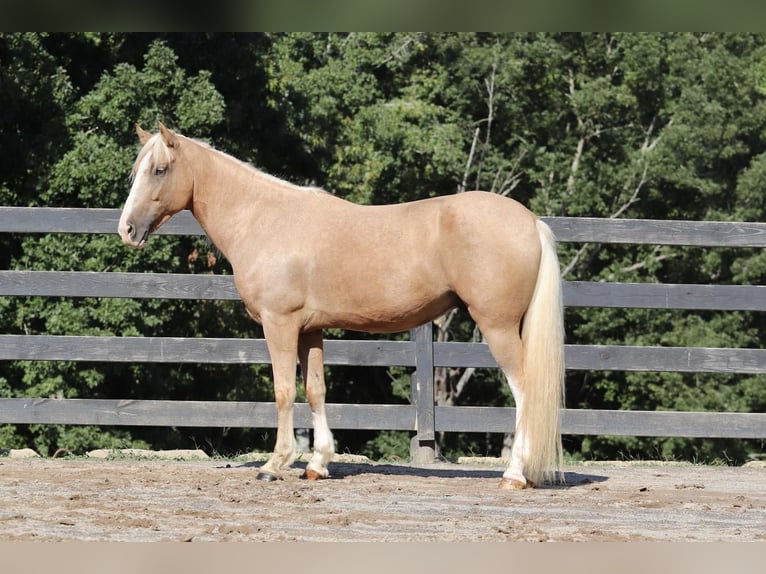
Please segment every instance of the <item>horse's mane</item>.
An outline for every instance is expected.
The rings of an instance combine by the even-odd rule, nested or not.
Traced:
[[[327,193],[324,189],[312,186],[302,186],[270,174],[258,168],[252,164],[241,160],[216,148],[205,142],[200,140],[177,134],[180,137],[204,148],[229,160],[257,173],[260,177],[268,179],[280,185],[308,191],[316,192]],[[153,164],[156,165],[170,162],[171,158],[171,152],[162,140],[161,134],[157,133],[152,136],[144,145],[137,156],[132,171],[132,178],[134,177],[141,162],[147,154],[151,153]]]
[[[322,193],[330,193],[323,189],[315,186],[306,186],[293,183],[288,180],[269,173],[257,167],[249,162],[241,160],[202,141],[184,136],[187,139],[209,150],[254,172],[260,177],[271,181],[281,186],[307,191]]]

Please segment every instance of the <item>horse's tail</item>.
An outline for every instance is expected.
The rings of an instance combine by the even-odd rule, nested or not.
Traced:
[[[525,465],[525,476],[535,484],[554,480],[563,481],[562,465],[563,459],[560,425],[560,410],[564,402],[564,328],[561,278],[555,238],[549,227],[538,218],[537,229],[542,248],[535,290],[523,321],[522,338],[524,352],[523,413],[518,423],[525,437],[527,458]]]

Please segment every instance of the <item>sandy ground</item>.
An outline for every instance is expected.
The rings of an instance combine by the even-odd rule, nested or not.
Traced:
[[[0,541],[30,540],[103,541],[385,541],[630,541],[653,540],[692,541],[766,541],[766,467],[710,467],[690,465],[612,464],[566,467],[567,486],[504,492],[498,489],[502,466],[440,463],[420,468],[407,465],[336,462],[331,465],[332,479],[316,482],[300,480],[303,464],[298,462],[282,481],[267,483],[255,479],[259,462],[137,460],[43,459],[0,458]]]

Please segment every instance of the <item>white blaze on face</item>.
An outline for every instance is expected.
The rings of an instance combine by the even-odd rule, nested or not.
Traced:
[[[152,163],[151,153],[147,153],[141,161],[138,167],[127,199],[123,208],[118,227],[119,234],[124,242],[130,244],[136,245],[136,240],[140,241],[141,237],[130,237],[136,232],[134,224],[131,220],[139,192],[139,188],[142,184],[144,178],[148,175]]]

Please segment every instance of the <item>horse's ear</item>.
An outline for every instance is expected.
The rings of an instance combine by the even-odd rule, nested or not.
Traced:
[[[176,145],[177,138],[176,133],[166,127],[163,123],[158,121],[159,129],[165,145],[172,148]]]
[[[141,143],[141,144],[145,144],[152,136],[150,132],[143,130],[139,124],[137,123],[135,126],[137,134]]]

